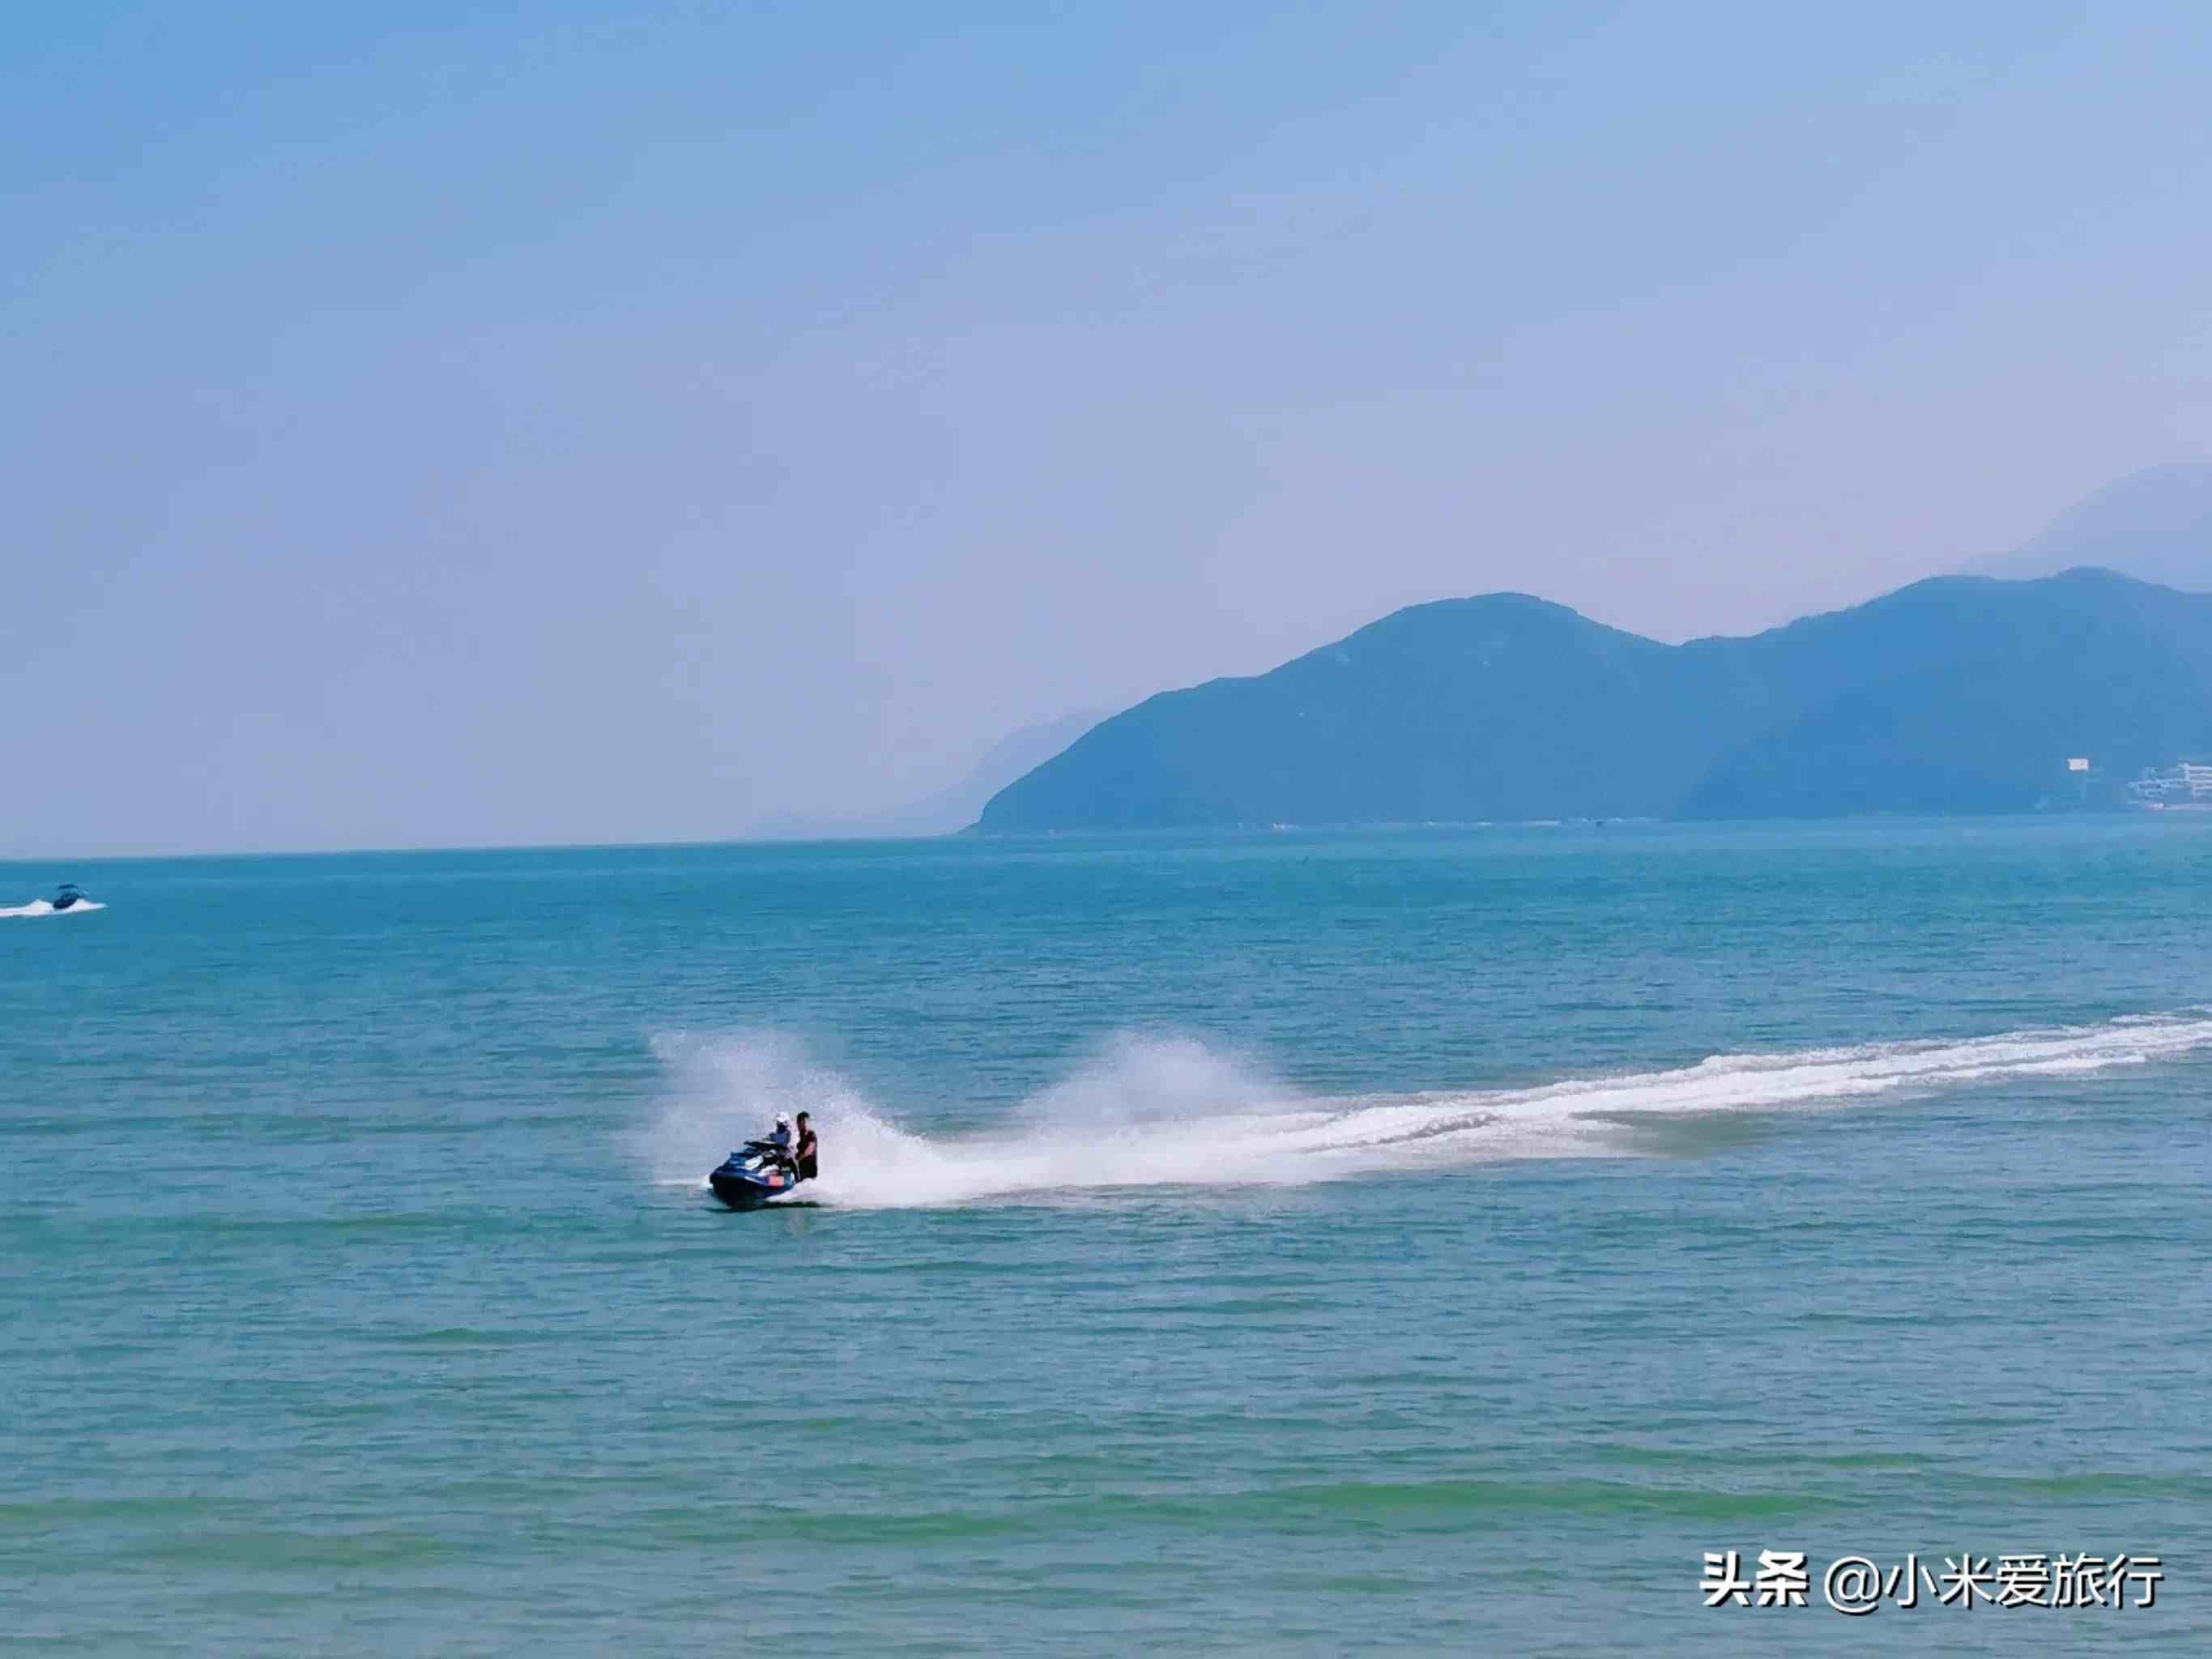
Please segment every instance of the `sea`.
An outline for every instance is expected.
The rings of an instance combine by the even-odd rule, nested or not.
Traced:
[[[1606,824],[7,864],[0,876],[0,1649],[27,1654],[1350,1654],[2212,1652],[2212,819],[2146,816],[1738,825]],[[759,1213],[726,1212],[702,1178],[734,1145],[799,1109],[819,1126],[820,1179]],[[68,878],[103,908],[56,914],[34,900]]]

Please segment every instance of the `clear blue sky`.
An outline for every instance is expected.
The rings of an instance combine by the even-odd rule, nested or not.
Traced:
[[[1285,657],[1412,600],[1512,586],[1662,637],[1764,627],[2009,546],[2089,489],[2145,464],[2212,456],[2212,9],[2199,5],[1510,6],[114,6],[92,0],[18,17],[0,67],[1,695],[13,742],[0,853],[723,837],[765,812],[856,810],[926,791],[1010,729]]]

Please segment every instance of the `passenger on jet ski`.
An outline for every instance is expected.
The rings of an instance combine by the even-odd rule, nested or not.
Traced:
[[[817,1176],[818,1142],[807,1113],[802,1110],[797,1115],[797,1136],[793,1161],[796,1175],[799,1180],[813,1180]]]

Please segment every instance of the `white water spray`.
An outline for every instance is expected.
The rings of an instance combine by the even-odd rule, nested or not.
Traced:
[[[818,1203],[860,1207],[917,1206],[1117,1188],[1305,1183],[1410,1170],[1470,1165],[1514,1158],[1633,1155],[1635,1125],[1700,1115],[1825,1109],[1872,1097],[1928,1095],[1992,1079],[2087,1073],[2177,1057],[2212,1045],[2212,1008],[2084,1026],[2021,1031],[1960,1042],[1920,1042],[1714,1057],[1678,1070],[1567,1079],[1525,1089],[1325,1097],[1304,1097],[1249,1063],[1191,1040],[1123,1036],[1070,1077],[1027,1101],[1007,1127],[972,1136],[926,1136],[903,1130],[838,1074],[813,1065],[795,1041],[772,1031],[720,1038],[668,1037],[656,1044],[672,1080],[663,1113],[638,1143],[657,1180],[692,1186],[738,1141],[761,1132],[778,1111],[809,1110],[823,1139],[823,1176],[803,1192]]]
[[[0,907],[0,918],[26,918],[58,915],[76,915],[106,908],[105,903],[89,900],[82,900],[64,909],[58,909],[48,900],[38,899],[23,905],[13,907]]]

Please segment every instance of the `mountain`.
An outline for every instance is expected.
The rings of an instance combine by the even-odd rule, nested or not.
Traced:
[[[1972,568],[1979,574],[2016,578],[2035,578],[2086,565],[2109,568],[2149,581],[2191,591],[2212,591],[2212,465],[2174,465],[2146,469],[2105,487],[2061,514],[2036,538],[2011,552],[1978,562]]]
[[[1102,712],[1092,709],[1032,726],[1010,734],[990,748],[960,781],[920,800],[870,813],[830,819],[786,813],[761,819],[747,829],[747,838],[770,840],[899,839],[951,834],[974,823],[988,801],[1006,786],[1065,749],[1102,718]]]
[[[1859,812],[2021,811],[2069,794],[2068,757],[2089,757],[2106,776],[2212,751],[2212,597],[2185,594],[2105,571],[2084,569],[2035,581],[1936,577],[1862,605],[1751,636],[1663,644],[1595,623],[1560,605],[1510,592],[1412,606],[1266,673],[1163,694],[1107,720],[989,799],[976,826],[985,833],[1293,823],[1301,824],[1650,816],[1824,816]]]

